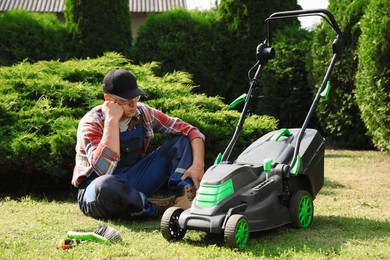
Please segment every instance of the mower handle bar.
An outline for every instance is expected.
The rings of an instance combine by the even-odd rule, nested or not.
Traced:
[[[265,20],[266,32],[266,38],[265,42],[267,46],[271,46],[272,44],[272,32],[271,21],[277,19],[293,18],[309,16],[319,16],[321,17],[330,24],[330,26],[334,29],[337,34],[337,35],[341,35],[341,31],[333,15],[328,10],[324,9],[309,9],[307,10],[303,10],[287,11],[277,12],[272,14]]]
[[[327,9],[312,9],[310,10],[302,10],[278,12],[272,14],[265,20],[266,24],[266,40],[257,47],[257,53],[256,55],[258,60],[251,70],[257,66],[256,72],[251,82],[240,118],[233,136],[232,139],[225,150],[220,161],[227,161],[231,153],[241,131],[246,117],[247,111],[251,98],[254,86],[257,84],[257,79],[263,67],[267,64],[268,60],[274,58],[275,52],[271,46],[272,40],[271,20],[277,19],[292,18],[317,15],[325,19],[336,32],[337,36],[332,45],[333,52],[333,56],[327,71],[320,88],[319,88],[317,93],[306,117],[297,139],[292,161],[289,164],[290,168],[294,167],[299,151],[301,141],[310,120],[318,104],[322,92],[325,88],[336,61],[341,52],[342,43],[341,36],[341,31],[332,14]],[[329,19],[329,20],[324,16],[321,14],[325,14]]]

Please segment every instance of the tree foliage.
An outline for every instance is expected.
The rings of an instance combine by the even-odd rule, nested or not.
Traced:
[[[107,1],[103,0],[65,0],[65,10],[66,26],[68,30],[72,35],[74,44],[76,44],[74,51],[74,56],[79,57],[90,57],[95,58],[107,51],[115,51],[129,57],[132,43],[131,24],[131,18],[129,10],[129,0],[123,0]]]
[[[262,74],[259,82],[261,98],[255,104],[255,112],[258,114],[265,114],[270,115],[278,119],[280,127],[300,127],[303,123],[314,97],[312,88],[308,83],[308,68],[311,61],[310,50],[311,33],[303,29],[298,30],[294,27],[279,31],[275,36],[273,40],[273,47],[276,53],[276,58],[269,61]],[[312,127],[316,120],[311,120]]]
[[[56,18],[53,14],[41,14],[31,13],[24,10],[12,10],[0,14],[0,66],[8,66],[26,59],[32,62],[43,60],[59,59],[64,60],[69,57],[68,48],[71,44],[65,28]]]
[[[235,73],[226,74],[225,83],[222,94],[229,99],[233,99],[246,90],[249,83],[247,77],[247,73],[256,61],[256,46],[265,40],[265,19],[275,12],[289,10],[301,9],[296,0],[281,1],[274,1],[270,2],[251,0],[245,1],[225,0],[221,0],[218,10],[221,22],[225,27],[224,31],[229,37],[226,52],[225,62],[227,70]],[[295,25],[298,30],[299,22],[296,18],[290,20],[289,23],[278,22],[274,23],[275,32],[289,26]]]
[[[193,79],[200,87],[194,90],[200,93],[205,93],[209,95],[218,95],[220,90],[223,86],[224,81],[220,82],[224,76],[223,66],[224,67],[222,54],[225,47],[224,44],[223,35],[219,33],[219,26],[215,12],[209,11],[189,11],[182,9],[176,9],[160,14],[150,14],[140,28],[134,46],[133,56],[137,62],[142,63],[154,61],[162,63],[157,73],[161,75],[179,70],[188,72],[193,75]]]
[[[332,73],[330,78],[332,89],[327,102],[321,102],[318,115],[323,130],[330,141],[335,145],[352,148],[368,148],[371,144],[370,140],[365,135],[366,129],[364,124],[361,119],[354,92],[356,85],[356,75],[358,63],[358,42],[361,32],[361,28],[360,21],[365,12],[369,0],[359,0],[355,1],[345,0],[340,1],[330,0],[328,9],[334,16],[342,32],[342,36],[343,44],[342,53]],[[321,80],[326,71],[327,66],[326,62],[330,60],[333,54],[331,44],[335,38],[336,34],[330,26],[323,20],[320,26],[316,28],[312,47],[313,65],[312,71],[313,85],[321,84]]]
[[[390,70],[389,66],[390,62],[390,0],[371,0],[366,12],[361,22],[362,32],[359,41],[359,48],[358,55],[359,59],[356,92],[357,102],[361,111],[362,118],[368,130],[368,134],[372,136],[374,144],[383,152],[390,153]]]

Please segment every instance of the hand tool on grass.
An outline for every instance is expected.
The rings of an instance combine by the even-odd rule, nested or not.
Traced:
[[[103,243],[108,244],[120,242],[122,241],[122,238],[119,232],[113,228],[105,225],[101,225],[93,232],[82,232],[68,231],[67,234],[68,238],[81,240],[84,241],[94,241]]]

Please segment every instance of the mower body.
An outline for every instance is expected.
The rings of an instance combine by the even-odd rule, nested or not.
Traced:
[[[295,191],[302,190],[308,191],[314,199],[324,183],[324,138],[314,129],[306,129],[299,150],[301,157],[301,166],[297,176],[291,176],[288,165],[292,159],[294,150],[294,142],[298,136],[300,129],[291,129],[288,136],[279,136],[281,131],[273,131],[261,137],[242,152],[234,163],[220,163],[209,168],[202,179],[201,186],[191,208],[182,212],[178,221],[180,228],[206,231],[210,233],[223,234],[226,223],[230,216],[234,214],[241,214],[247,218],[250,232],[261,231],[275,228],[290,223],[289,203],[291,196]],[[272,169],[269,173],[264,170],[264,162],[268,160],[272,160]]]

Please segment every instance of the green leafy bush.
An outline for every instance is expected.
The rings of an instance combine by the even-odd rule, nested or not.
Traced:
[[[300,127],[303,123],[314,97],[312,87],[308,85],[308,68],[310,61],[310,49],[311,35],[308,31],[301,29],[299,30],[294,27],[292,28],[287,28],[277,33],[273,39],[273,47],[276,54],[276,59],[270,60],[263,71],[259,82],[261,94],[264,97],[257,102],[255,112],[258,114],[264,114],[273,116],[279,120],[280,127]],[[314,119],[310,122],[314,125]]]
[[[183,72],[176,72],[158,77],[152,72],[158,68],[158,63],[149,63],[139,66],[131,64],[123,55],[108,53],[96,59],[78,60],[70,60],[62,63],[58,61],[43,61],[32,64],[25,62],[9,67],[0,67],[0,93],[2,97],[0,104],[0,133],[2,137],[0,141],[0,185],[2,190],[11,189],[20,191],[50,187],[54,188],[69,185],[74,163],[77,123],[90,108],[102,102],[101,83],[104,76],[108,71],[116,67],[121,67],[132,71],[138,79],[139,84],[148,94],[142,101],[170,115],[179,117],[199,127],[206,136],[206,166],[211,165],[218,153],[223,151],[231,137],[240,115],[237,111],[229,111],[227,106],[217,97],[211,97],[192,93],[193,87],[190,75]],[[253,115],[248,117],[235,154],[241,151],[253,141],[265,133],[276,128],[276,120],[266,116],[262,117]],[[150,150],[156,147],[157,142],[152,142]],[[156,141],[163,137],[157,136]]]
[[[129,9],[129,0],[123,0],[110,1],[102,0],[87,0],[83,1],[75,0],[65,0],[65,8],[66,28],[72,36],[72,40],[75,45],[74,56],[84,58],[89,57],[94,58],[102,55],[107,51],[115,51],[129,57],[132,43],[131,24],[131,19]]]
[[[296,0],[261,1],[251,0],[245,1],[227,0],[221,0],[218,10],[219,19],[223,29],[221,33],[227,35],[227,39],[224,43],[225,47],[224,54],[224,65],[227,72],[224,78],[225,84],[221,95],[231,101],[246,91],[248,84],[247,71],[256,63],[256,47],[263,42],[266,36],[265,28],[265,19],[269,17],[272,13],[287,10],[296,10],[300,8]],[[292,18],[287,21],[272,21],[274,33],[286,27],[294,27],[298,30],[299,26],[299,22],[297,18]]]
[[[361,111],[362,118],[368,130],[368,134],[373,137],[373,142],[379,150],[390,154],[390,72],[389,66],[390,62],[390,0],[372,0],[368,6],[366,13],[361,22],[361,26],[362,32],[359,41],[359,61],[356,92],[357,102]]]
[[[164,13],[147,15],[148,17],[139,29],[138,36],[135,40],[133,55],[135,60],[139,63],[156,61],[162,63],[157,73],[161,75],[178,70],[187,72],[191,74],[195,83],[200,86],[195,91],[206,93],[209,95],[218,95],[226,82],[220,80],[224,73],[221,69],[223,68],[223,56],[224,44],[222,39],[223,35],[218,32],[219,25],[217,19],[216,13],[212,11],[189,11],[182,9],[175,9]]]
[[[343,45],[341,55],[335,66],[330,78],[332,88],[329,97],[328,101],[320,103],[317,115],[325,135],[332,145],[348,148],[363,149],[372,148],[371,141],[365,134],[366,128],[361,118],[360,112],[355,99],[354,90],[356,86],[356,75],[358,63],[357,53],[359,48],[358,42],[361,32],[360,20],[364,13],[369,0],[364,0],[354,1],[344,0],[340,1],[330,0],[328,9],[331,11],[339,25],[342,32]],[[320,26],[316,28],[312,47],[313,65],[312,69],[313,85],[317,87],[321,84],[323,76],[325,75],[328,64],[333,54],[331,44],[337,35],[332,28],[323,20]]]
[[[41,60],[64,60],[68,58],[68,46],[70,50],[72,44],[69,42],[69,38],[65,28],[56,18],[54,14],[41,14],[28,12],[24,10],[12,10],[0,14],[0,66],[7,66],[27,59],[31,62],[35,62]]]

